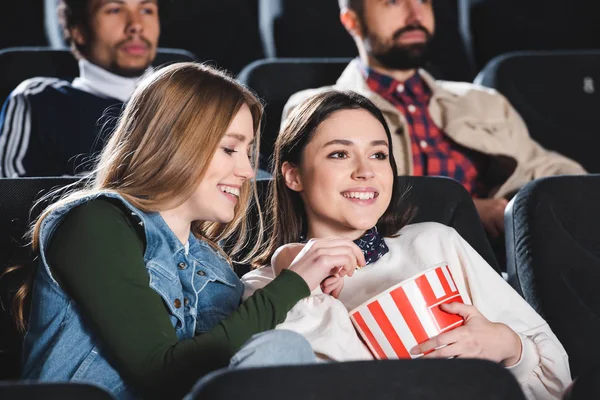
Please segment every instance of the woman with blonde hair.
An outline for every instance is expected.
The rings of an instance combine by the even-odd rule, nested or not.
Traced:
[[[337,256],[314,263],[314,253],[242,303],[243,286],[231,267],[228,255],[241,251],[247,244],[244,235],[248,228],[245,218],[252,192],[256,155],[262,107],[254,95],[223,73],[193,62],[168,66],[143,79],[126,106],[115,131],[100,156],[99,163],[86,188],[75,191],[47,208],[36,222],[33,232],[33,244],[40,257],[31,294],[31,313],[24,345],[23,378],[45,381],[71,381],[91,383],[103,387],[119,398],[181,398],[204,374],[222,367],[238,368],[274,364],[305,363],[315,360],[309,344],[297,333],[272,331],[297,301],[305,297],[338,265],[354,266],[363,255],[350,241],[342,240],[322,244],[336,249]],[[230,254],[223,252],[218,243],[234,234],[240,238]]]

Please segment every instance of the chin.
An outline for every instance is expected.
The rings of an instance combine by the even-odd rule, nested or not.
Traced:
[[[355,220],[349,225],[355,230],[363,230],[365,231],[374,227],[377,223],[377,219],[364,219],[362,220]]]
[[[144,59],[144,62],[135,62],[118,64],[117,69],[117,74],[127,77],[137,77],[142,75],[146,70],[150,66],[151,62],[147,62]]]

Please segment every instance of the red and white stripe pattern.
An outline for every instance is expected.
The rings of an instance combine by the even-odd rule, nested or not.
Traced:
[[[442,265],[412,280],[401,284],[379,296],[372,301],[352,311],[350,315],[352,321],[374,355],[378,359],[415,358],[421,355],[410,355],[410,349],[434,336],[463,324],[463,317],[446,313],[439,309],[440,303],[463,302],[447,265]]]

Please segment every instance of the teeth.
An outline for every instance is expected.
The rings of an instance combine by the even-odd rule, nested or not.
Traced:
[[[239,188],[237,188],[226,186],[220,186],[220,190],[223,192],[231,194],[239,198],[240,192]]]
[[[346,192],[342,195],[347,198],[354,198],[362,200],[366,200],[373,199],[375,196],[375,192]]]

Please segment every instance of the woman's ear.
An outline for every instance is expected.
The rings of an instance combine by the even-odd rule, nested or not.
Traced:
[[[292,190],[300,193],[303,189],[302,183],[298,168],[289,162],[284,162],[281,168],[281,172],[285,182],[286,186]]]

